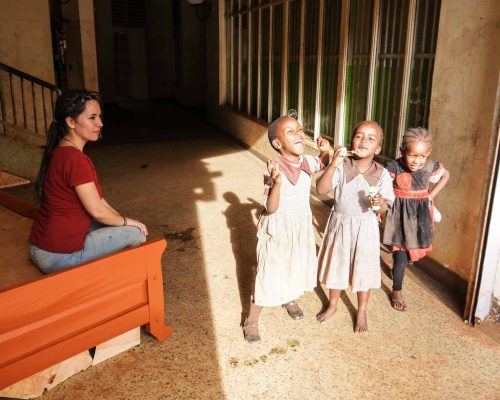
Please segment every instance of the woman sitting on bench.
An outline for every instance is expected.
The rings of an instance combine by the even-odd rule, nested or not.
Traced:
[[[136,246],[144,242],[148,233],[145,225],[138,221],[124,216],[118,212],[104,199],[92,161],[82,152],[87,141],[97,141],[101,134],[102,124],[100,100],[97,93],[84,90],[74,90],[61,93],[57,100],[54,113],[54,120],[49,129],[47,143],[36,183],[36,195],[41,204],[40,210],[32,226],[30,238],[32,260],[45,274],[80,264],[122,249],[128,246]]]

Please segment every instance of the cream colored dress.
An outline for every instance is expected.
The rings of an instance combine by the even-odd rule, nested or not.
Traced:
[[[311,176],[304,171],[300,171],[299,179],[294,186],[283,173],[279,207],[277,211],[271,214],[264,210],[260,217],[257,228],[257,235],[258,239],[257,250],[258,267],[255,284],[254,301],[257,306],[278,306],[296,299],[306,291],[311,291],[317,286],[317,263],[316,246],[312,222],[312,215],[310,205],[310,198]],[[312,173],[319,171],[322,165],[318,158],[306,155],[305,158],[308,163]]]
[[[370,185],[361,173],[348,182],[344,170],[342,162],[336,170],[332,179],[332,188],[334,192],[334,204],[325,231],[318,257],[319,263],[319,280],[329,288],[342,290],[347,289],[350,284],[353,292],[362,291],[367,291],[372,288],[379,288],[381,284],[380,261],[380,236],[377,216],[371,209],[370,201],[368,196]],[[377,184],[379,193],[390,205],[394,200],[394,196],[391,179],[388,171],[383,168]]]

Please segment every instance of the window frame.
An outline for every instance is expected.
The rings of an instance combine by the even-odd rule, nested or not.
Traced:
[[[299,122],[303,124],[304,98],[305,18],[308,0],[274,0],[265,2],[257,0],[249,1],[242,10],[242,0],[225,0],[223,16],[224,38],[230,38],[230,43],[225,43],[225,52],[224,59],[227,60],[227,51],[233,58],[234,52],[235,24],[233,19],[238,18],[238,57],[236,71],[234,60],[229,61],[230,71],[225,71],[226,80],[230,79],[230,83],[224,82],[225,100],[220,102],[249,115],[252,115],[252,99],[256,94],[257,108],[255,117],[262,120],[262,109],[267,106],[267,117],[264,122],[270,123],[272,118],[273,96],[273,85],[279,85],[281,89],[275,92],[281,94],[280,107],[282,115],[287,113],[290,3],[300,1],[300,15],[297,110]],[[395,154],[384,154],[381,158],[399,157],[399,149],[408,118],[409,100],[412,68],[416,58],[415,39],[417,27],[417,9],[421,0],[409,0],[408,12],[405,18],[407,23],[402,82],[397,130],[389,133],[396,142],[396,148],[389,150]],[[341,3],[339,62],[337,79],[336,110],[331,117],[335,119],[335,131],[332,136],[335,145],[344,144],[346,124],[346,96],[349,40],[352,36],[349,24],[351,0],[335,0]],[[376,73],[380,51],[380,22],[381,8],[385,0],[373,0],[373,4],[368,84],[366,100],[366,119],[370,120],[373,114],[376,100],[375,95]],[[317,48],[316,83],[313,140],[321,135],[321,86],[323,75],[321,70],[323,54],[325,1],[334,0],[319,0],[318,43]],[[277,82],[273,82],[273,35],[280,34],[273,29],[274,11],[276,5],[283,5],[281,64],[281,75]],[[263,24],[262,11],[269,7],[269,44],[267,65],[262,65],[262,36]],[[242,66],[242,19],[247,17],[247,64],[244,72]],[[267,93],[267,104],[262,104],[262,70],[267,69],[268,78]],[[246,74],[246,108],[242,111],[242,74]],[[440,0],[439,0],[437,20],[430,26],[425,22],[424,29],[435,30],[439,27],[439,10],[442,4]],[[258,17],[258,44],[254,43],[254,17]],[[254,76],[253,64],[255,44],[257,47],[257,76]],[[238,75],[237,99],[234,98],[234,74]],[[432,93],[432,73],[427,83]],[[253,93],[255,79],[257,93]],[[227,36],[226,28],[232,30]],[[430,94],[426,101],[430,102]]]

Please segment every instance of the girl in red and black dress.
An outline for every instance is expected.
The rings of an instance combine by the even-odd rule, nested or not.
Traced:
[[[435,197],[446,184],[449,178],[449,173],[440,162],[428,159],[432,146],[432,137],[430,132],[423,128],[410,128],[404,134],[401,147],[402,158],[389,162],[386,168],[390,173],[396,198],[392,208],[388,211],[383,238],[383,243],[389,246],[393,254],[393,289],[391,299],[392,307],[399,311],[406,311],[407,309],[402,292],[402,285],[405,269],[409,261],[413,262],[422,258],[431,252],[432,246],[434,218],[433,213],[433,202]],[[430,184],[435,184],[431,190]]]

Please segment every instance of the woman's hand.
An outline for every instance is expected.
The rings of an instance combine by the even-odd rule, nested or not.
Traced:
[[[133,226],[138,228],[144,236],[147,236],[148,235],[148,231],[146,226],[142,223],[141,222],[130,218],[124,217],[127,226]]]

